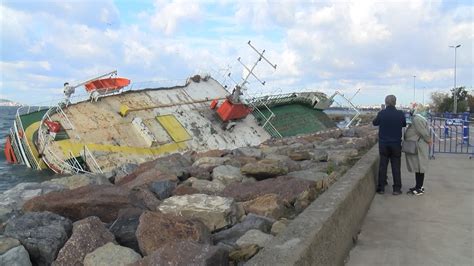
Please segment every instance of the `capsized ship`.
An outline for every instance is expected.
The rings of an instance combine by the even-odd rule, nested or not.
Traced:
[[[5,152],[7,160],[12,163],[22,163],[34,169],[50,169],[58,173],[103,173],[128,163],[140,163],[175,152],[196,151],[203,151],[215,149],[232,149],[240,147],[257,145],[271,138],[278,138],[316,132],[336,126],[322,110],[331,105],[333,99],[320,92],[299,92],[252,97],[246,95],[243,89],[252,70],[240,85],[236,85],[231,93],[220,83],[209,75],[196,75],[189,78],[181,84],[170,86],[148,86],[130,83],[129,79],[117,77],[115,71],[72,86],[65,82],[64,86],[65,100],[52,107],[40,107],[36,109],[23,107],[18,110],[15,121],[6,141]],[[87,98],[75,101],[72,96],[77,88],[84,86]],[[260,57],[259,62],[263,57],[263,53],[259,53]]]

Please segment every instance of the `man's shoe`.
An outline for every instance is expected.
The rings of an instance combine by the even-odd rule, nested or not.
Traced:
[[[412,192],[418,189],[415,187],[409,188],[409,191],[406,193],[409,194],[415,194]],[[424,193],[425,190],[424,187],[422,187],[418,190]]]
[[[382,195],[383,193],[384,195],[384,190],[382,189],[377,189],[376,192],[377,193]]]
[[[403,193],[399,190],[395,191],[394,192],[393,190],[392,195],[399,195]]]

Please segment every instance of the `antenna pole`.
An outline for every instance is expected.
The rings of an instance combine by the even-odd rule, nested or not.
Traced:
[[[251,75],[257,79],[262,85],[265,85],[265,81],[260,80],[253,72],[258,63],[263,59],[273,68],[276,69],[277,65],[276,64],[272,64],[268,59],[264,57],[265,49],[261,52],[260,52],[252,45],[250,40],[249,39],[248,44],[259,56],[259,57],[255,62],[251,68],[248,67],[242,62],[240,57],[237,59],[248,72],[247,74],[241,83],[236,85],[234,91],[232,92],[231,101],[235,103],[240,102],[240,94],[248,79]]]

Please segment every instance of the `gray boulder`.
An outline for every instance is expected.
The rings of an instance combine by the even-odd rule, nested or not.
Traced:
[[[183,240],[179,241],[173,241],[161,247],[135,264],[141,266],[150,265],[199,265],[203,266],[224,265],[229,265],[228,258],[228,252],[223,248],[190,240]]]
[[[325,170],[324,172],[322,169],[317,168],[314,168],[310,169],[298,171],[288,173],[287,176],[296,177],[312,181],[319,182],[328,176],[328,175]]]
[[[263,155],[262,151],[260,149],[251,147],[240,147],[242,148],[238,148],[232,151],[232,154],[235,156],[244,156],[248,157],[261,158]]]
[[[67,240],[72,228],[71,220],[50,212],[30,212],[18,217],[12,217],[7,223],[5,230],[5,236],[12,237],[18,239],[28,252],[33,263],[37,265],[50,265],[55,259],[58,252]]]
[[[196,189],[199,193],[211,195],[215,195],[224,190],[226,186],[219,181],[215,180],[214,181],[202,180],[194,178],[191,178],[187,180],[191,185],[192,188]]]
[[[236,240],[243,236],[248,230],[255,229],[268,233],[271,231],[272,224],[276,221],[270,218],[257,215],[250,213],[245,218],[243,221],[228,229],[217,232],[212,235],[212,240],[215,245],[221,243],[229,245],[234,245]]]
[[[255,163],[249,163],[245,165],[241,168],[241,172],[246,175],[254,177],[258,180],[284,175],[288,172],[288,168],[277,161],[273,160],[265,159]]]
[[[141,252],[140,251],[136,235],[137,227],[138,229],[140,215],[143,213],[143,209],[133,208],[128,208],[120,211],[117,219],[109,227],[110,232],[113,233],[118,243],[123,246],[130,248],[137,252]]]
[[[245,234],[237,240],[236,243],[239,247],[250,245],[257,245],[260,247],[264,247],[275,237],[271,235],[264,233],[256,229],[252,229],[248,231]]]
[[[171,196],[172,195],[172,191],[176,188],[176,183],[171,181],[172,180],[159,180],[161,181],[156,181],[151,183],[150,186],[150,191],[151,191],[156,195],[158,199],[162,200],[167,198]]]
[[[215,180],[219,181],[223,184],[226,185],[237,182],[241,182],[243,178],[243,176],[241,173],[239,168],[233,166],[227,165],[223,165],[217,167],[213,169],[212,175],[213,181]]]
[[[21,208],[26,201],[34,197],[46,194],[53,191],[61,191],[67,189],[64,185],[48,183],[45,182],[41,183],[32,182],[30,183],[21,183],[10,189],[4,192],[0,196],[0,207],[17,210]]]
[[[111,242],[110,242],[89,253],[86,255],[83,262],[84,266],[107,266],[111,265],[118,266],[123,266],[131,264],[141,259],[140,255],[131,249],[117,245]]]
[[[6,237],[2,235],[0,235],[0,255],[4,254],[6,252],[11,249],[20,245],[20,242],[16,239],[8,237]]]
[[[20,245],[9,250],[1,255],[0,256],[0,265],[11,266],[32,266],[28,253],[24,247]]]

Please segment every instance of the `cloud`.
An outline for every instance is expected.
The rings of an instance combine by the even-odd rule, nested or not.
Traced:
[[[151,16],[150,20],[152,26],[162,31],[166,34],[169,35],[173,33],[177,30],[179,24],[184,21],[190,21],[199,19],[201,15],[200,6],[199,8],[198,2],[181,0],[174,0],[170,1],[162,0],[156,0],[155,3],[155,10]]]

